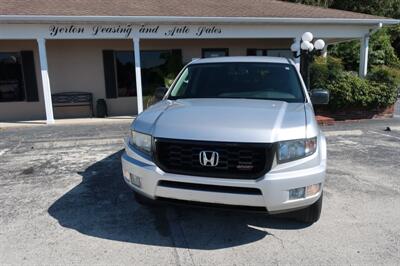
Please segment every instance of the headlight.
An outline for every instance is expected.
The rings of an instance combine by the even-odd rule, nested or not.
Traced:
[[[308,139],[292,140],[279,142],[278,149],[278,163],[283,163],[303,158],[312,154],[316,151],[317,145],[317,137],[316,137]]]
[[[152,139],[150,135],[145,134],[137,132],[133,130],[131,130],[131,139],[130,141],[133,146],[142,151],[149,154],[151,153]]]

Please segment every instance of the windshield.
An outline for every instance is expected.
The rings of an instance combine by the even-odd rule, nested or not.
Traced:
[[[304,96],[300,82],[296,72],[293,66],[289,64],[259,63],[249,63],[231,62],[229,63],[219,63],[197,64],[189,65],[181,74],[171,92],[168,98],[172,100],[186,98],[235,98],[258,99],[279,100],[289,102],[304,102]]]

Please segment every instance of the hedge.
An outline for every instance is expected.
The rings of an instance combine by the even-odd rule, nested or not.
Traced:
[[[344,70],[341,60],[336,58],[330,57],[326,58],[318,57],[310,67],[311,75],[311,88],[323,88],[329,90],[331,96],[329,105],[330,109],[347,108],[347,107],[364,109],[381,108],[387,107],[393,105],[396,101],[400,83],[400,70],[396,68],[392,68],[384,66],[378,66],[373,68],[365,79],[359,77],[356,73]]]

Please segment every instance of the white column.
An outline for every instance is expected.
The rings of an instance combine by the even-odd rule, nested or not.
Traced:
[[[140,114],[143,110],[143,96],[142,89],[141,70],[141,64],[140,51],[140,47],[139,42],[140,42],[139,38],[135,38],[133,39],[134,49],[135,69],[136,82],[137,98],[137,104],[138,114]]]
[[[38,45],[40,64],[41,71],[41,75],[43,91],[45,107],[47,124],[54,124],[53,105],[52,107],[51,90],[49,77],[48,70],[47,56],[46,49],[46,40],[43,38],[39,38],[38,40],[37,38]]]
[[[295,65],[298,71],[300,71],[300,63],[301,59],[300,55],[301,51],[300,46],[300,42],[301,38],[295,38],[294,41],[296,43],[299,45],[299,50],[298,50],[296,55],[300,57],[295,57],[294,59]]]
[[[359,75],[361,77],[366,77],[368,69],[368,59],[369,41],[369,35],[365,35],[361,40],[360,56]]]

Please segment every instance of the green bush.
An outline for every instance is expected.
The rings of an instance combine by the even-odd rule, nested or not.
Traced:
[[[326,84],[328,80],[336,79],[344,70],[343,65],[341,59],[330,57],[325,58],[323,57],[317,57],[313,63],[310,67],[310,72],[311,74],[310,79],[310,83],[312,88],[322,88]]]
[[[370,88],[367,81],[364,79],[362,79],[350,72],[343,71],[339,76],[332,80],[329,80],[326,84],[326,89],[330,90],[331,98],[330,103],[330,107],[335,109],[339,108],[348,107],[367,107],[370,100]]]
[[[400,68],[393,68],[385,66],[380,66],[378,67],[374,67],[369,73],[367,78],[370,82],[370,85],[377,88],[375,99],[375,105],[385,107],[394,104],[396,101],[400,86]]]
[[[368,79],[372,81],[381,82],[388,84],[391,86],[399,86],[400,82],[400,70],[399,68],[395,68],[384,66],[380,66],[378,67],[374,67],[368,74]]]
[[[384,66],[378,66],[373,68],[366,79],[359,77],[356,73],[344,70],[340,60],[332,57],[325,58],[317,58],[311,66],[311,84],[312,88],[324,88],[330,91],[331,98],[330,99],[329,108],[334,110],[352,107],[352,108],[369,109],[389,106],[395,103],[400,83],[400,70],[396,68],[392,68]]]

